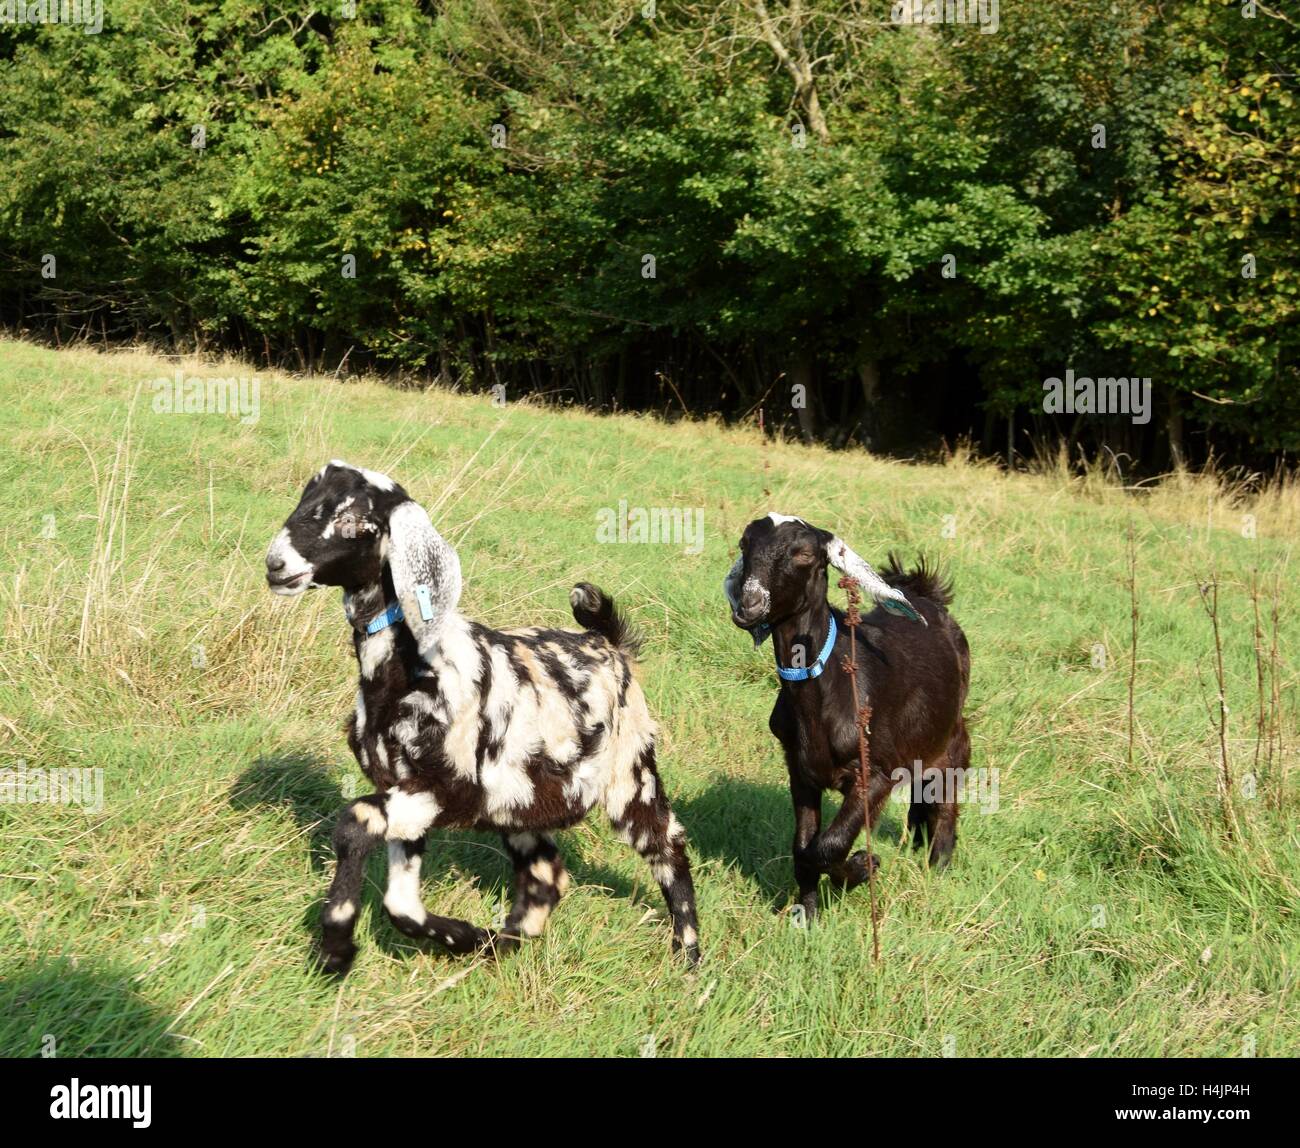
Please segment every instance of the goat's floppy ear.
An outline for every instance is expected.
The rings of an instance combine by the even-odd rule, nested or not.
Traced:
[[[397,597],[408,627],[416,637],[439,624],[445,615],[456,608],[460,595],[462,584],[459,560],[455,552],[433,527],[427,514],[416,502],[408,500],[399,504],[390,514],[387,559]]]
[[[738,610],[740,605],[740,589],[743,570],[743,557],[738,555],[723,583],[724,592],[733,611]]]
[[[875,603],[891,613],[928,625],[924,618],[910,605],[902,591],[888,585],[873,569],[870,565],[837,536],[832,536],[826,546],[829,564],[855,580],[861,588]]]

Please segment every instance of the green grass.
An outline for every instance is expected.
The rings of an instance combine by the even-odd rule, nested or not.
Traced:
[[[928,467],[762,441],[753,429],[605,417],[429,391],[262,375],[260,420],[154,413],[148,383],[175,368],[144,355],[57,351],[0,341],[0,618],[0,766],[102,768],[104,808],[0,804],[0,1053],[33,1056],[51,1036],[60,1055],[641,1055],[752,1055],[1201,1056],[1292,1055],[1300,1047],[1297,798],[1284,769],[1294,755],[1295,498],[1275,490],[1248,503],[1210,479],[1185,478],[1136,493],[1054,469],[1010,476],[962,457]],[[596,819],[560,836],[575,882],[542,938],[499,965],[424,952],[389,928],[379,907],[383,860],[372,863],[353,975],[339,987],[307,972],[312,935],[332,864],[328,838],[338,808],[365,785],[341,734],[356,678],[337,591],[276,600],[264,588],[262,554],[311,472],[331,456],[393,472],[423,503],[462,555],[465,612],[488,623],[567,623],[567,587],[586,578],[615,592],[647,635],[642,677],[662,731],[662,775],[690,838],[706,959],[694,974],[672,961],[659,895],[643,865]],[[872,965],[867,890],[832,897],[816,927],[800,930],[789,915],[791,817],[780,754],[765,725],[776,688],[770,658],[730,625],[719,587],[743,523],[772,507],[836,529],[870,558],[922,549],[943,559],[957,579],[956,613],[973,646],[974,765],[999,770],[999,810],[964,809],[955,864],[937,877],[900,845],[896,805],[879,833],[882,962]],[[1195,586],[1213,568],[1220,578],[1233,772],[1254,769],[1256,697],[1250,572],[1279,577],[1285,747],[1249,798],[1234,786],[1235,835],[1226,837],[1215,787],[1212,638]],[[425,901],[437,911],[489,923],[509,886],[500,842],[484,834],[434,833],[425,864]],[[595,543],[596,511],[628,505],[704,508],[705,549]],[[1125,535],[1136,529],[1141,620],[1135,764],[1127,765],[1128,600]],[[1256,515],[1256,538],[1243,537],[1243,513]]]

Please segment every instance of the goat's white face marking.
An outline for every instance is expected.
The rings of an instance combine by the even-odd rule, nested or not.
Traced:
[[[270,586],[273,593],[284,596],[295,596],[305,591],[310,584],[315,568],[293,547],[288,528],[283,528],[274,538],[268,550],[266,561],[268,568],[282,564]]]
[[[327,540],[334,536],[336,526],[344,511],[355,503],[355,497],[349,496],[338,505],[333,516],[326,524],[321,533],[321,539]],[[357,528],[362,530],[373,529],[372,525],[362,520],[358,522],[353,515],[353,520]],[[317,507],[314,518],[319,519],[323,513],[323,507]]]

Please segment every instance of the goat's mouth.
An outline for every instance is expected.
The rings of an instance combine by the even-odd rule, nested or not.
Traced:
[[[314,571],[310,568],[288,576],[277,576],[267,573],[267,583],[272,592],[284,596],[293,596],[306,590],[310,584]]]
[[[757,626],[764,622],[764,618],[760,617],[755,617],[751,618],[740,611],[733,610],[731,614],[731,619],[737,627],[748,632],[752,630]]]

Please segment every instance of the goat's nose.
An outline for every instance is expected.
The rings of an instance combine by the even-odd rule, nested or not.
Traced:
[[[283,569],[286,564],[283,558],[268,555],[266,559],[267,570],[271,573],[277,573]]]
[[[741,595],[741,602],[742,608],[746,614],[756,614],[763,608],[765,596],[762,590],[757,588],[746,588]]]

